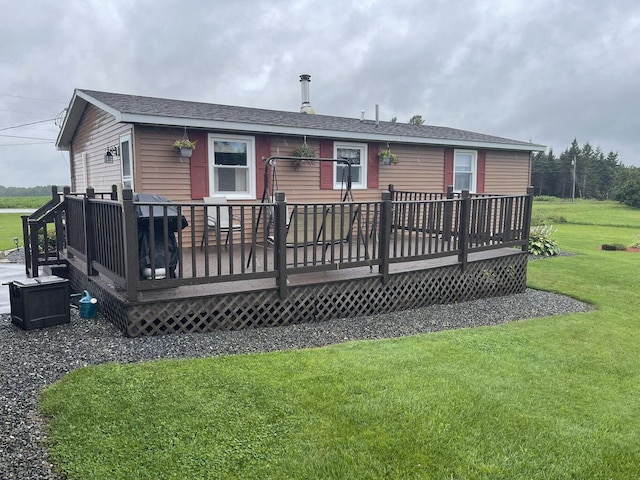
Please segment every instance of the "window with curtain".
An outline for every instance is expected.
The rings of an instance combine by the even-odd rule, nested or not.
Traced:
[[[210,190],[210,194],[215,195],[223,195],[229,198],[246,199],[255,199],[255,142],[253,137],[209,135]]]
[[[367,144],[337,143],[334,146],[334,158],[346,160],[342,161],[338,161],[334,166],[334,188],[338,189],[342,188],[346,188],[349,168],[347,162],[351,163],[352,188],[357,189],[362,189],[366,188],[367,156]]]

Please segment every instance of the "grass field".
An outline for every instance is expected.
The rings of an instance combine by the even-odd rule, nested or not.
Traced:
[[[0,251],[7,250],[15,248],[14,238],[18,238],[22,247],[22,225],[21,214],[17,213],[0,213]],[[0,197],[0,209],[4,208],[36,209],[45,204],[51,198],[47,197]]]
[[[558,225],[557,239],[562,249],[577,255],[533,261],[528,268],[531,287],[560,292],[589,302],[598,308],[594,312],[535,319],[493,327],[457,330],[391,340],[354,342],[318,349],[127,365],[113,364],[83,368],[68,375],[41,394],[41,411],[50,418],[49,449],[51,458],[70,479],[268,478],[281,479],[375,479],[379,478],[464,479],[640,479],[640,321],[638,317],[640,254],[600,251],[597,246],[606,242],[623,243],[640,230],[640,222],[633,224],[636,212],[618,208],[615,204],[593,202],[587,206],[553,205],[554,212],[568,221]]]

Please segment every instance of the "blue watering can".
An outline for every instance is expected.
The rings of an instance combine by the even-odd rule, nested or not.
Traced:
[[[84,290],[84,295],[79,301],[79,312],[81,318],[95,318],[97,313],[97,299],[91,296],[87,290]]]

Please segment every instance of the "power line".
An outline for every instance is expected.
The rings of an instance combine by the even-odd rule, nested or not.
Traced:
[[[46,141],[42,142],[35,142],[27,143],[7,144],[0,144],[0,147],[19,146],[39,145],[46,144],[51,144],[56,143],[53,141]]]
[[[26,139],[37,140],[41,140],[54,141],[54,139],[44,138],[31,137],[23,136],[8,135],[0,134],[0,137],[17,138]]]
[[[18,128],[31,125],[48,122],[57,120],[55,119],[57,118],[54,118],[50,119],[44,120],[23,124],[15,126],[0,128],[0,132],[1,131]]]
[[[16,98],[33,100],[44,101],[54,103],[66,104],[67,102],[58,101],[49,99],[46,99],[34,97],[22,96],[6,94],[1,94],[0,92],[0,96]]]

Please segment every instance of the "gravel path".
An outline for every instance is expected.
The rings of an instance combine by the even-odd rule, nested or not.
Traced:
[[[0,315],[0,479],[58,479],[47,459],[42,443],[44,436],[43,422],[37,412],[37,397],[42,390],[72,370],[85,366],[107,362],[134,362],[165,358],[199,357],[322,346],[351,340],[387,338],[457,328],[499,324],[520,319],[590,310],[589,306],[563,296],[528,289],[524,294],[448,305],[437,305],[425,308],[382,315],[273,328],[201,334],[186,334],[139,338],[128,338],[103,318],[88,320],[79,318],[77,310],[72,310],[72,323],[38,330],[24,331],[11,324],[9,315]]]

